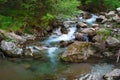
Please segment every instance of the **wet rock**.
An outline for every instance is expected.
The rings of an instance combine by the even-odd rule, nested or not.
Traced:
[[[119,80],[120,78],[120,69],[115,69],[109,73],[105,74],[104,77],[105,80]]]
[[[26,34],[26,33],[21,36],[23,39],[30,40],[35,40],[35,36],[34,35]]]
[[[63,26],[61,29],[61,33],[64,34],[68,34],[68,32],[67,28],[63,28]]]
[[[76,33],[75,35],[75,39],[79,41],[83,41],[84,40],[83,33]]]
[[[17,56],[21,56],[23,52],[23,49],[19,47],[19,46],[12,42],[8,42],[3,40],[2,42],[1,40],[1,48],[5,53],[6,55],[16,57]]]
[[[90,45],[92,44],[88,42],[81,42],[75,41],[73,44],[69,45],[66,51],[61,55],[61,59],[64,61],[73,62],[81,62],[87,60],[90,56],[94,54],[94,52],[91,48]]]
[[[106,20],[106,17],[102,15],[98,16],[98,18],[96,20],[96,22],[102,22]]]
[[[89,19],[93,16],[91,14],[87,12],[83,12],[82,15],[83,19]]]
[[[108,37],[106,40],[107,46],[110,47],[116,47],[120,45],[120,41],[117,39],[113,37]]]
[[[18,42],[23,43],[27,40],[21,37],[22,36],[17,35],[13,32],[9,32],[11,33],[7,33],[7,37],[10,39],[15,40]]]
[[[0,30],[0,38],[1,40],[6,39],[14,40],[15,42],[19,43],[23,43],[28,40],[32,40],[36,38],[32,35],[26,34],[21,35],[21,36],[16,34],[13,32],[9,32],[2,30]]]
[[[120,7],[116,9],[119,13],[120,11]]]
[[[106,14],[106,16],[110,16],[111,17],[115,16],[115,11],[110,11],[110,12]]]
[[[75,21],[64,21],[63,23],[66,28],[70,27],[70,25],[76,23]]]
[[[101,35],[97,35],[93,37],[92,41],[95,42],[101,42],[103,36]]]
[[[82,28],[80,27],[85,28],[87,27],[87,24],[83,22],[78,22],[76,26],[78,27],[76,28]]]
[[[92,27],[95,28],[99,28],[99,24],[92,24]]]
[[[86,28],[84,29],[80,32],[87,34],[89,35],[87,36],[94,37],[92,36],[96,35],[96,29],[94,28]]]
[[[66,47],[73,43],[73,41],[60,41],[60,46],[61,48]]]
[[[118,23],[120,23],[120,16],[116,15],[113,17],[113,20]]]
[[[75,39],[79,41],[84,41],[88,42],[89,41],[88,34],[82,33],[76,33],[75,35]]]
[[[30,46],[26,47],[26,48],[24,52],[24,56],[27,57],[40,58],[42,53],[47,49],[47,47],[41,46]]]

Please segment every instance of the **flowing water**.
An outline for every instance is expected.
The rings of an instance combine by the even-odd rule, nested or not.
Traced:
[[[60,28],[56,29],[53,33],[49,38],[42,42],[45,46],[46,45],[45,49],[46,49],[48,59],[42,60],[27,59],[14,59],[16,60],[10,59],[6,59],[4,60],[0,59],[0,80],[74,80],[78,78],[80,78],[80,80],[83,80],[85,76],[83,75],[86,74],[94,74],[103,75],[108,72],[109,72],[117,66],[119,69],[120,65],[119,67],[120,64],[116,65],[117,64],[113,64],[113,62],[107,61],[107,63],[104,62],[104,60],[92,60],[87,63],[64,63],[60,61],[59,56],[64,50],[65,52],[65,48],[59,48],[59,42],[62,41],[69,41],[74,39],[75,37],[74,35],[77,29],[76,26],[76,24],[72,24],[72,26],[68,28],[68,34],[62,34],[60,30]],[[96,16],[94,15],[92,15],[92,18],[87,20],[86,20],[88,24],[91,24],[95,22]],[[39,50],[41,50],[37,48],[38,47],[35,47]],[[32,46],[29,48],[33,48]]]

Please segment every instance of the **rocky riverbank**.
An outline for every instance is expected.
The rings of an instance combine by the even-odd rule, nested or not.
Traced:
[[[82,17],[78,17],[77,27],[77,31],[75,35],[75,42],[72,44],[68,46],[67,50],[63,53],[61,57],[63,61],[77,62],[84,61],[89,58],[95,56],[93,57],[105,58],[112,59],[116,59],[116,62],[119,62],[119,58],[120,42],[120,21],[119,23],[120,17],[120,12],[119,10],[120,8],[117,8],[116,11],[111,11],[107,13],[105,12],[101,12],[99,15],[95,16],[92,15],[87,12],[83,12],[81,13]],[[86,48],[84,45],[85,44],[89,44],[90,46]],[[97,17],[95,18],[93,18],[93,17]],[[88,43],[92,42],[91,43],[91,44]],[[77,39],[77,43],[76,41]],[[81,47],[82,45],[82,49]]]
[[[9,57],[12,58],[30,58],[46,60],[46,61],[51,62],[52,65],[57,63],[58,62],[68,62],[75,63],[84,62],[88,62],[92,59],[93,60],[100,59],[98,60],[103,60],[105,59],[113,61],[119,63],[120,53],[120,8],[118,8],[114,11],[106,12],[102,12],[98,14],[95,15],[88,12],[81,12],[80,15],[75,18],[72,18],[67,20],[61,21],[56,22],[52,24],[53,28],[48,29],[48,38],[44,38],[44,34],[38,31],[34,32],[38,32],[33,35],[28,34],[24,33],[20,35],[17,34],[11,31],[12,32],[3,31],[5,30],[0,30],[0,56],[3,58]],[[111,72],[106,72],[101,74],[101,73],[93,71],[92,73],[85,74],[80,76],[80,77],[75,78],[75,80],[104,80],[102,79],[109,80],[117,80],[120,78],[119,69],[116,69]],[[36,40],[37,37],[37,42]]]

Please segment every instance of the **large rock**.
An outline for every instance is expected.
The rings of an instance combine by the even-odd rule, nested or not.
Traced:
[[[116,9],[119,13],[120,11],[120,7]]]
[[[113,20],[118,23],[120,23],[120,16],[116,15],[113,17]]]
[[[42,45],[33,44],[31,45],[26,45],[24,49],[24,56],[27,57],[37,58],[41,57],[42,53],[46,53],[45,52],[47,48],[46,46]],[[40,43],[39,42],[39,44],[40,44]]]
[[[23,49],[16,45],[15,43],[6,41],[2,40],[4,41],[1,41],[1,47],[2,51],[4,51],[5,52],[7,56],[13,56],[11,57],[21,56],[23,52]]]
[[[106,40],[107,46],[110,47],[115,47],[120,46],[120,41],[117,39],[113,37],[108,37]]]
[[[104,77],[105,80],[119,80],[120,78],[120,69],[115,69],[109,73],[105,74]]]
[[[7,37],[12,40],[16,40],[18,42],[22,43],[26,41],[27,40],[21,37],[22,36],[17,35],[13,32],[9,32],[11,33],[7,33],[6,36]]]
[[[86,28],[81,31],[81,32],[85,34],[88,34],[88,36],[92,36],[96,35],[96,28]]]
[[[83,19],[89,19],[93,16],[91,14],[87,12],[83,12],[82,15]]]
[[[106,16],[110,16],[111,17],[115,16],[115,11],[111,11],[107,13]]]
[[[102,15],[98,16],[98,18],[96,20],[96,22],[100,22],[103,23],[107,21],[107,18],[103,15]]]
[[[75,35],[75,39],[79,41],[84,41],[88,42],[89,41],[88,34],[80,33],[76,33]]]
[[[87,60],[90,56],[94,54],[94,52],[90,46],[91,46],[91,43],[89,42],[81,42],[75,41],[74,43],[69,46],[68,47],[66,51],[61,55],[61,59],[64,61],[73,62],[81,62]]]
[[[2,30],[0,30],[0,40],[8,39],[13,40],[19,43],[23,43],[28,40],[34,40],[35,38],[35,36],[27,34],[25,34],[21,35],[21,36],[16,34],[13,32],[9,32]]]
[[[76,28],[82,28],[80,27],[84,28],[87,27],[87,24],[83,22],[78,22],[76,26],[78,27]]]

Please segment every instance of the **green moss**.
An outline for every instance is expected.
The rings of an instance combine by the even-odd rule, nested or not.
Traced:
[[[98,35],[102,35],[102,37],[103,35],[102,40],[106,40],[108,36],[109,36],[113,33],[112,32],[110,29],[106,28],[96,31]]]

